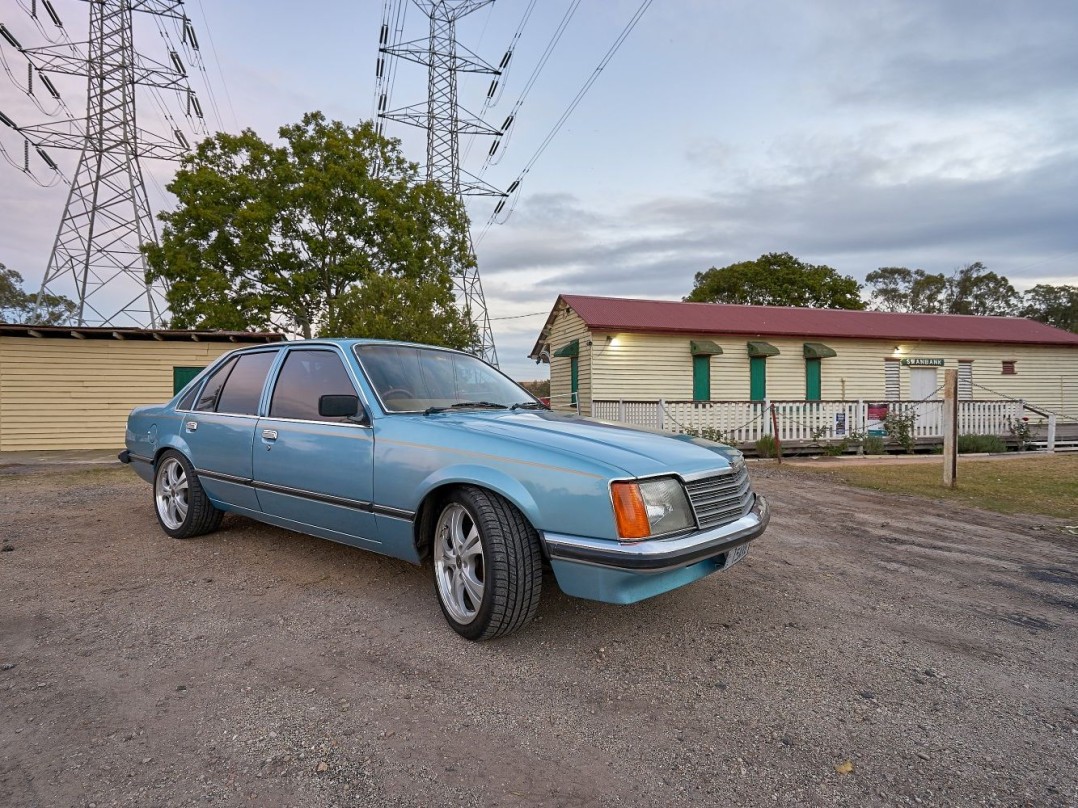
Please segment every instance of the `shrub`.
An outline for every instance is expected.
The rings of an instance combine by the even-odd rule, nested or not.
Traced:
[[[762,458],[769,458],[777,456],[777,445],[772,435],[764,435],[754,443],[758,456]]]
[[[917,418],[916,410],[911,409],[901,413],[892,409],[886,416],[884,423],[884,428],[888,435],[903,447],[907,454],[913,454],[916,443],[913,431]]]
[[[870,455],[881,455],[885,454],[885,442],[883,438],[878,436],[871,435],[864,437],[863,444],[863,449],[865,454]]]
[[[959,453],[1002,453],[1007,451],[1007,444],[1003,439],[995,435],[966,434],[957,436],[957,448]]]

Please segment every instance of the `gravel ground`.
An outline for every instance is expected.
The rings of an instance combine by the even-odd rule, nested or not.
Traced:
[[[156,527],[148,487],[126,469],[0,469],[0,806],[361,805],[1032,805],[1078,805],[1077,539],[1038,517],[1011,517],[853,489],[787,471],[757,466],[755,483],[774,503],[773,525],[742,565],[640,605],[621,607],[569,599],[546,576],[539,620],[512,637],[480,646],[461,640],[443,624],[428,570],[230,516],[214,535],[184,542],[169,539]]]

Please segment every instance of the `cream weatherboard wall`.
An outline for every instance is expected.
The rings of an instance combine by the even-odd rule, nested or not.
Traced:
[[[206,366],[223,353],[242,346],[229,342],[46,338],[0,336],[0,451],[51,449],[123,449],[127,415],[134,406],[168,401],[173,395],[173,368]]]
[[[959,367],[960,361],[970,362],[973,399],[1020,398],[1031,404],[1078,417],[1078,347],[944,342],[897,342],[887,340],[734,336],[711,333],[667,335],[663,334],[589,331],[583,320],[570,310],[563,310],[552,325],[549,345],[552,353],[573,340],[579,340],[579,386],[584,414],[590,413],[590,400],[693,400],[693,359],[690,346],[692,340],[709,340],[718,344],[724,352],[710,358],[711,400],[748,400],[750,396],[750,362],[747,350],[748,339],[768,341],[780,354],[766,358],[766,394],[771,400],[803,400],[806,396],[805,342],[821,342],[834,350],[837,356],[821,359],[821,399],[885,400],[885,367],[889,362],[899,365],[900,398],[911,399],[911,368],[900,360],[923,359],[943,360],[943,367],[935,367],[939,384],[943,383],[943,369]],[[551,392],[555,404],[569,401],[569,359],[551,356]],[[1014,375],[1004,373],[1004,362],[1013,363]]]
[[[557,352],[570,345],[575,339],[578,343],[578,394],[581,404],[581,414],[590,414],[590,403],[593,398],[602,398],[597,395],[593,396],[591,365],[594,347],[589,343],[591,337],[586,325],[580,317],[568,309],[563,309],[553,322],[549,336],[551,391],[551,403],[553,408],[559,410],[574,410],[571,394],[571,358],[566,356],[556,356]]]

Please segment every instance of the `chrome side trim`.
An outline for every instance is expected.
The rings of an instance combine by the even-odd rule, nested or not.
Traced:
[[[386,506],[377,505],[373,505],[372,509],[375,514],[409,521],[413,521],[415,517],[415,512]]]
[[[152,465],[153,461],[151,457],[144,456],[128,451],[127,454],[129,461],[132,461],[144,463]]]
[[[281,485],[252,481],[251,486],[257,490],[263,490],[274,493],[350,508],[366,512],[373,512],[373,504],[369,502],[313,492]]]
[[[194,469],[199,476],[243,485],[251,485],[252,481],[250,478],[202,469]]]
[[[547,533],[543,536],[551,561],[564,560],[640,573],[657,573],[686,566],[727,552],[755,539],[765,531],[770,519],[770,508],[763,496],[757,496],[750,512],[736,521],[705,531],[678,538],[645,540],[633,543]]]
[[[261,482],[248,478],[196,468],[196,474],[204,477],[247,486],[256,489],[298,498],[311,500],[404,520],[411,521],[415,519],[415,512],[376,504],[370,502],[335,496],[292,487]]]

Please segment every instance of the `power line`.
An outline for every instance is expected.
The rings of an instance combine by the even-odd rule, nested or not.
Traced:
[[[516,179],[509,187],[506,197],[499,201],[475,243],[481,242],[514,192],[519,192],[519,188],[524,179],[571,115],[636,26],[654,0],[644,0],[624,28],[549,132]],[[513,206],[502,222],[512,214]]]

